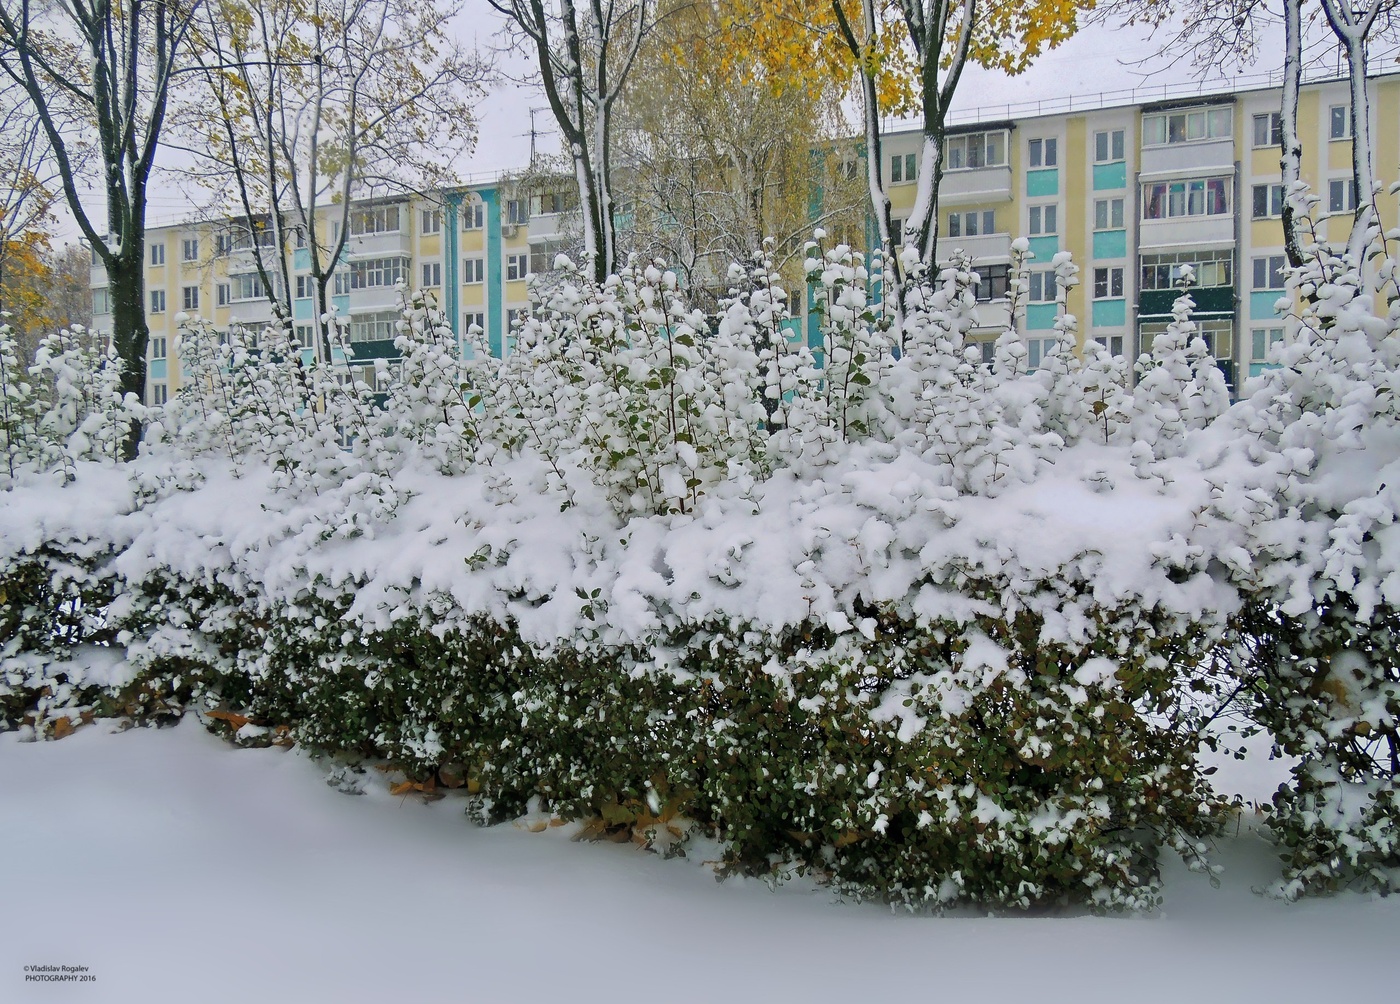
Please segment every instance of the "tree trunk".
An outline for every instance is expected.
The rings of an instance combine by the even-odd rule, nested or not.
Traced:
[[[134,394],[138,400],[144,401],[147,373],[146,357],[149,333],[144,306],[144,245],[138,241],[122,247],[122,254],[108,259],[107,266],[113,325],[113,341],[122,365],[120,388],[123,395]],[[142,433],[141,422],[133,419],[122,447],[123,459],[130,460],[136,457]]]
[[[1286,50],[1281,105],[1281,175],[1285,195],[1282,210],[1282,223],[1285,252],[1290,266],[1296,268],[1303,264],[1302,243],[1299,234],[1299,223],[1289,194],[1292,187],[1300,180],[1301,172],[1302,145],[1297,130],[1298,101],[1302,74],[1300,0],[1284,0]]]

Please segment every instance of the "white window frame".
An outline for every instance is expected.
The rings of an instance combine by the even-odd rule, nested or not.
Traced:
[[[1028,206],[1028,234],[1032,236],[1049,236],[1058,235],[1058,202]]]
[[[481,256],[468,256],[463,261],[463,274],[462,283],[468,285],[484,284],[485,266],[485,259]]]
[[[187,238],[182,240],[182,260],[185,262],[194,262],[198,260],[199,256],[199,238]]]
[[[1144,114],[1142,121],[1142,144],[1144,148],[1219,140],[1233,137],[1233,110],[1230,106],[1214,105],[1198,105],[1187,108]],[[1178,138],[1173,138],[1173,119],[1181,119],[1182,130]],[[1192,135],[1192,130],[1199,127],[1199,135]]]
[[[506,261],[506,281],[523,281],[529,274],[529,254],[508,254]]]
[[[420,218],[421,232],[425,235],[440,234],[442,225],[442,214],[440,209],[422,209]]]
[[[1032,138],[1028,140],[1028,166],[1032,169],[1058,167],[1058,136]]]
[[[1330,213],[1354,213],[1357,205],[1357,192],[1354,178],[1350,176],[1334,178],[1328,180],[1328,204]]]
[[[1058,293],[1055,272],[1051,269],[1032,270],[1028,273],[1027,292],[1027,303],[1053,303],[1057,301]]]
[[[1286,280],[1283,271],[1287,266],[1287,259],[1285,254],[1254,256],[1251,260],[1251,291],[1266,291],[1271,292],[1285,290]],[[1263,281],[1261,285],[1261,274]]]
[[[151,360],[163,360],[168,358],[168,339],[164,336],[152,336],[149,340]]]
[[[1007,165],[1008,130],[989,130],[976,132],[960,133],[946,137],[944,141],[944,154],[945,172],[1001,167]],[[973,150],[978,151],[979,163],[971,163]]]
[[[484,203],[477,201],[472,201],[462,204],[461,230],[483,230],[485,223],[485,208]]]
[[[1124,129],[1097,130],[1094,134],[1094,164],[1101,164],[1122,162],[1126,159],[1125,152],[1126,146]],[[1100,156],[1101,139],[1106,156]]]
[[[187,311],[199,311],[200,289],[198,285],[186,285],[182,287],[182,310]]]
[[[1328,112],[1328,135],[1329,141],[1345,141],[1352,139],[1352,124],[1349,104],[1329,105]],[[1340,122],[1340,131],[1337,130]]]
[[[420,262],[421,288],[437,288],[442,286],[442,263],[438,261]]]
[[[1253,149],[1264,149],[1279,146],[1281,142],[1282,124],[1281,112],[1271,111],[1253,114],[1251,120],[1251,140]],[[1263,128],[1264,142],[1260,142],[1261,124]]]
[[[1255,220],[1274,219],[1281,217],[1283,206],[1283,187],[1281,183],[1263,183],[1252,185],[1251,190],[1251,219]],[[1266,190],[1266,212],[1263,216],[1257,213],[1257,203],[1260,190]]]
[[[1124,266],[1104,266],[1094,268],[1093,291],[1093,300],[1118,299],[1124,298]]]
[[[166,248],[164,242],[157,242],[149,245],[150,253],[150,266],[155,267],[166,265]]]
[[[163,289],[154,289],[149,291],[150,313],[164,313],[166,310],[166,291]]]
[[[1125,230],[1125,199],[1120,196],[1095,200],[1094,213],[1094,231],[1100,231]],[[1103,225],[1099,223],[1100,209],[1102,207]]]

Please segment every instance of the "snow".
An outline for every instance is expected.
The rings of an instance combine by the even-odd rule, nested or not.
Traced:
[[[570,828],[475,827],[454,797],[429,805],[388,794],[388,782],[375,772],[358,779],[366,795],[346,797],[347,778],[297,751],[234,749],[188,720],[176,728],[115,733],[102,721],[58,742],[21,743],[14,733],[0,736],[6,899],[0,914],[0,996],[9,1001],[240,1002],[274,991],[280,999],[313,1002],[606,1000],[633,993],[670,1001],[861,1001],[873,999],[1015,1001],[1325,1000],[1393,991],[1393,948],[1400,929],[1400,901],[1349,894],[1287,905],[1250,892],[1276,875],[1277,865],[1248,827],[1221,845],[1222,889],[1168,861],[1165,907],[1153,917],[914,915],[834,900],[827,891],[798,882],[773,890],[755,881],[716,882],[695,858],[666,861],[628,845],[570,843]],[[76,987],[22,982],[24,965],[87,965],[98,982]],[[1232,776],[1262,799],[1277,781],[1278,768],[1253,760]]]

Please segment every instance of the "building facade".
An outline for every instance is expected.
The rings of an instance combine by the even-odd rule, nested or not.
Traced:
[[[1267,87],[1157,101],[1115,104],[1016,118],[973,114],[949,131],[939,209],[940,258],[958,248],[972,255],[980,275],[981,325],[973,337],[990,359],[992,341],[1007,319],[1007,280],[1012,236],[1025,235],[1034,254],[1022,326],[1033,367],[1053,343],[1057,303],[1051,258],[1062,249],[1073,253],[1082,282],[1068,294],[1068,310],[1079,318],[1081,337],[1097,339],[1114,353],[1136,358],[1168,324],[1180,268],[1194,266],[1198,325],[1232,386],[1263,368],[1267,347],[1284,333],[1277,311],[1284,262],[1278,134],[1280,90]],[[511,319],[528,304],[526,276],[549,268],[574,226],[566,184],[555,192],[503,178],[423,198],[409,197],[356,204],[333,292],[337,312],[348,318],[357,363],[392,357],[398,282],[432,291],[460,337],[476,325],[493,355],[512,352]],[[221,327],[236,322],[255,325],[273,316],[250,252],[253,241],[265,238],[245,223],[202,223],[150,229],[147,236],[147,304],[151,335],[147,400],[159,404],[179,386],[175,316],[198,313]],[[1321,200],[1319,235],[1332,243],[1346,240],[1357,195],[1352,188],[1349,92],[1346,80],[1323,80],[1303,86],[1297,120],[1304,153],[1302,176]],[[1400,175],[1400,74],[1374,78],[1370,115],[1376,177],[1386,184]],[[883,137],[884,170],[897,217],[903,219],[915,199],[921,135],[894,130]],[[314,320],[306,248],[290,248],[293,320],[307,345]],[[94,325],[108,321],[105,272],[93,266]],[[1395,221],[1396,199],[1383,193],[1378,200],[1383,220]]]

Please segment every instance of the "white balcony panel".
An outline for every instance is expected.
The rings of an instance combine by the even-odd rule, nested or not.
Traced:
[[[578,233],[580,228],[579,213],[551,213],[531,216],[528,225],[528,239],[531,244],[557,240]]]
[[[978,303],[976,309],[976,317],[973,331],[1000,330],[1006,328],[1010,321],[1009,301],[1005,299],[994,300],[994,301]]]
[[[951,260],[952,253],[957,250],[964,251],[972,257],[974,265],[983,262],[1004,262],[1009,260],[1011,237],[1009,233],[995,233],[986,235],[953,237],[940,234],[938,242],[938,259],[944,262]]]
[[[108,285],[108,276],[104,265],[98,264],[93,264],[90,268],[90,288],[100,288]]]
[[[1142,220],[1139,225],[1139,246],[1142,251],[1183,247],[1211,248],[1230,247],[1235,243],[1234,220],[1230,214],[1213,216],[1185,217],[1163,220]]]
[[[1172,144],[1142,148],[1140,164],[1140,180],[1145,181],[1174,177],[1200,177],[1234,172],[1235,153],[1233,140],[1227,139]]]
[[[266,298],[233,301],[229,305],[230,321],[251,328],[270,323],[273,318],[272,306]]]
[[[405,231],[379,233],[348,237],[346,244],[346,252],[353,258],[359,259],[411,253],[412,245],[410,234]]]
[[[396,286],[375,286],[364,288],[352,289],[349,294],[349,306],[352,314],[371,310],[397,310],[400,305]]]
[[[1008,201],[1012,198],[1013,188],[1012,172],[1009,166],[949,171],[944,174],[940,190],[940,202],[946,205],[1003,201]]]

